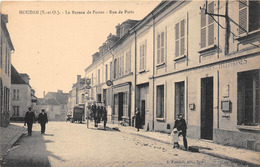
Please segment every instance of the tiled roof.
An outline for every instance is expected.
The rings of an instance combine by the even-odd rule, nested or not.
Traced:
[[[59,104],[67,104],[68,98],[69,97],[69,93],[55,92],[48,92],[45,97],[45,99],[56,99]]]
[[[15,66],[11,65],[11,84],[26,84],[26,83],[22,78],[15,68],[13,67]]]

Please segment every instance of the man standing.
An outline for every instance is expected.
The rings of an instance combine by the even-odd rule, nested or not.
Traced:
[[[93,126],[97,127],[97,107],[95,102],[93,102],[92,107],[91,107],[94,119],[95,125]]]
[[[182,118],[182,114],[178,114],[178,117],[176,121],[175,120],[174,128],[178,128],[177,129],[179,132],[178,136],[182,135],[183,137],[183,141],[186,152],[188,149],[187,141],[186,136],[186,132],[187,128],[186,121]]]
[[[47,113],[46,113],[44,109],[40,110],[43,111],[39,114],[38,119],[38,121],[41,125],[41,134],[44,134],[45,132],[46,123],[48,123]]]
[[[31,107],[28,108],[29,111],[27,111],[25,117],[25,121],[24,125],[26,126],[27,123],[28,135],[29,136],[33,135],[32,134],[32,126],[35,119],[35,115],[34,112],[33,112]]]
[[[140,108],[137,108],[136,111],[136,116],[135,114],[136,120],[136,126],[138,132],[141,126],[141,114],[140,116],[141,112],[140,114]]]

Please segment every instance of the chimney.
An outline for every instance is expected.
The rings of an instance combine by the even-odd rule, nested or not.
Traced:
[[[45,91],[43,91],[43,98],[45,98]]]
[[[77,82],[81,79],[81,75],[77,75]]]
[[[116,36],[120,37],[120,25],[119,23],[116,27]]]
[[[20,73],[20,75],[27,85],[28,83],[29,85],[29,81],[30,79],[28,75],[24,73]]]

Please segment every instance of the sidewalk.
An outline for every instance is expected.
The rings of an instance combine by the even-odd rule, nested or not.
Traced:
[[[21,123],[9,123],[11,124],[7,126],[9,127],[0,127],[0,144],[1,148],[0,155],[0,162],[2,161],[4,157],[7,153],[8,151],[19,138],[25,133],[26,133],[26,128],[22,126],[24,125]]]
[[[216,144],[212,142],[194,139],[187,138],[189,147],[190,150],[190,148],[194,151],[196,151],[216,157],[229,160],[251,166],[260,166],[260,152],[256,152],[249,150],[227,146]],[[122,132],[140,136],[147,138],[167,144],[168,144],[172,145],[172,141],[170,136],[169,135],[169,134],[157,132],[147,132],[142,129],[141,128],[139,132],[137,132],[136,128],[131,127],[127,126],[122,126],[115,124],[108,124],[106,125],[110,128],[118,129],[117,128]],[[180,140],[180,144],[183,144],[181,138]]]

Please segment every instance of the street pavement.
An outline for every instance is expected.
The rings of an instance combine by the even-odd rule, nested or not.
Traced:
[[[34,124],[32,136],[22,136],[14,146],[9,151],[2,162],[2,167],[14,166],[25,167],[44,166],[51,166],[55,167],[70,166],[77,166],[81,167],[90,166],[159,166],[247,166],[247,165],[219,158],[204,154],[185,151],[180,149],[173,149],[171,144],[165,143],[129,133],[124,128],[126,127],[112,127],[115,125],[111,125],[105,131],[103,127],[95,128],[91,123],[89,130],[85,124],[83,124],[64,122],[50,122],[47,124],[45,136],[40,134],[40,128],[39,124]],[[135,128],[128,127],[129,130],[134,132]],[[140,131],[140,133],[150,133],[148,132]]]

